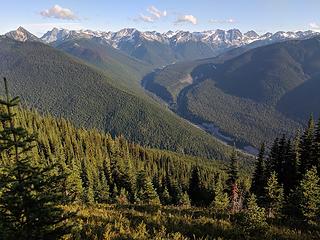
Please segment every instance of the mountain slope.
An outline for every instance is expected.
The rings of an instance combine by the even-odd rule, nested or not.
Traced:
[[[151,71],[152,67],[149,65],[134,58],[128,56],[101,40],[97,38],[88,39],[86,38],[81,38],[77,39],[69,40],[59,43],[57,42],[54,47],[67,53],[84,61],[89,64],[91,64],[103,71],[114,80],[123,87],[129,89],[133,87],[137,90],[141,90],[140,87],[140,81],[147,72]]]
[[[4,37],[0,42],[0,73],[8,78],[15,94],[21,96],[26,103],[41,110],[50,112],[56,116],[63,116],[82,126],[110,131],[113,135],[122,133],[130,140],[145,145],[213,158],[225,158],[225,152],[229,152],[228,148],[200,130],[194,127],[159,105],[147,102],[112,85],[110,79],[96,70],[47,45],[35,42],[18,42]]]
[[[300,122],[304,121],[313,113],[315,117],[319,117],[319,104],[320,100],[318,92],[320,88],[320,39],[316,37],[311,39],[299,41],[290,41],[259,48],[249,51],[214,68],[199,66],[203,70],[197,73],[202,72],[206,77],[201,81],[185,95],[184,102],[190,112],[216,124],[233,135],[243,136],[242,138],[253,142],[257,139],[263,140],[262,136],[271,136],[278,132],[289,134],[292,130],[300,127]],[[219,111],[228,113],[220,120],[217,116]],[[227,126],[223,119],[230,119]],[[244,130],[247,128],[251,129],[251,131]],[[227,112],[226,108],[232,110]]]
[[[166,101],[170,103],[177,113],[193,122],[200,124],[212,124],[220,129],[220,131],[240,144],[251,144],[257,146],[268,138],[274,138],[277,134],[282,133],[290,135],[294,130],[302,127],[302,123],[313,113],[315,117],[319,116],[319,106],[320,98],[318,93],[320,89],[320,37],[315,37],[310,39],[287,41],[256,48],[246,51],[246,48],[255,47],[249,45],[231,51],[216,58],[207,59],[172,65],[156,72],[145,86]]]

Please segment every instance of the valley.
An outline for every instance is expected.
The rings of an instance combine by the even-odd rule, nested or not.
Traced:
[[[184,95],[189,89],[193,87],[193,84],[197,84],[199,77],[195,77],[194,81],[190,74],[180,80],[179,79],[179,83],[186,84],[185,88],[181,87],[181,90],[176,98],[177,98],[176,103],[174,102],[173,98],[167,90],[163,87],[154,83],[154,78],[156,74],[161,72],[164,68],[170,68],[170,65],[160,69],[156,69],[151,73],[147,74],[141,81],[141,86],[155,95],[165,103],[172,111],[185,119],[189,121],[200,129],[210,134],[217,139],[223,143],[232,147],[235,147],[241,151],[245,152],[252,155],[257,155],[258,151],[257,148],[250,145],[236,140],[235,137],[227,133],[221,131],[219,127],[210,122],[208,122],[194,115],[190,114],[181,101],[183,101]],[[186,78],[189,81],[185,81]]]

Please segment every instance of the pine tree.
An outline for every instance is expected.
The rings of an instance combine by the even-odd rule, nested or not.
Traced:
[[[246,229],[250,232],[254,232],[264,230],[267,226],[266,218],[265,213],[265,209],[261,207],[258,206],[256,197],[253,193],[248,200],[248,205],[246,213],[245,218]]]
[[[170,195],[172,198],[172,204],[177,205],[179,205],[179,203],[182,197],[182,191],[181,187],[176,180],[169,180],[170,185],[168,190],[169,190]]]
[[[117,198],[117,203],[124,205],[122,204],[128,204],[129,202],[129,195],[125,188],[122,188],[120,191],[120,193],[118,197]]]
[[[266,145],[262,144],[260,149],[256,163],[254,174],[253,173],[252,185],[251,190],[252,188],[252,193],[253,193],[257,196],[258,200],[262,200],[262,199],[265,195],[265,189],[264,189],[266,185],[266,173],[264,157],[265,157],[265,146]]]
[[[227,174],[228,172],[228,177],[227,184],[230,197],[231,209],[232,212],[236,212],[239,211],[240,205],[240,198],[241,198],[239,189],[238,188],[238,181],[239,175],[238,162],[237,155],[235,150],[233,150],[233,152],[231,156],[229,168]]]
[[[152,205],[156,205],[160,204],[160,200],[158,195],[154,188],[152,183],[150,179],[147,177],[144,182],[144,185],[142,191],[142,195],[140,198],[144,203]]]
[[[276,173],[274,172],[273,172],[267,182],[267,186],[265,187],[266,195],[266,200],[268,208],[268,217],[274,217],[278,218],[281,217],[281,212],[283,207],[284,199],[284,192],[283,187],[279,184]]]
[[[186,208],[189,208],[191,206],[191,202],[189,196],[187,192],[184,192],[181,197],[179,204],[179,206]]]
[[[229,188],[230,192],[232,190],[233,186],[237,183],[239,176],[238,161],[237,157],[236,150],[233,150],[233,151],[230,158],[230,164],[227,173],[228,173],[228,177],[227,184]]]
[[[320,221],[320,179],[317,174],[317,170],[316,167],[312,167],[311,169],[307,171],[305,175],[301,181],[299,189],[300,199],[300,208],[303,215],[306,221],[310,224],[315,224],[315,223]]]
[[[42,162],[34,163],[30,157],[30,153],[35,141],[35,136],[29,134],[24,128],[15,126],[15,122],[13,108],[17,106],[19,102],[19,98],[15,98],[11,99],[8,92],[7,82],[4,78],[5,88],[6,100],[0,100],[0,104],[6,107],[6,112],[0,112],[0,120],[3,124],[3,129],[0,133],[0,152],[6,151],[10,160],[10,164],[2,166],[0,173],[0,222],[1,228],[0,238],[5,239],[55,239],[63,235],[70,230],[68,226],[63,223],[68,216],[64,215],[64,211],[58,206],[62,201],[64,196],[62,186],[66,178],[65,174],[57,171],[56,165],[45,166]]]
[[[95,199],[100,203],[106,203],[110,201],[110,188],[109,186],[106,178],[103,171],[100,173],[100,177],[97,184],[95,191]]]
[[[140,201],[146,204],[155,205],[156,205],[160,204],[160,200],[158,195],[149,177],[146,176],[145,171],[140,171],[138,175],[137,180],[138,197]]]
[[[315,133],[314,142],[313,162],[312,165],[317,167],[317,171],[320,178],[320,119],[319,119]]]
[[[300,172],[301,174],[300,179],[301,179],[303,175],[307,172],[307,170],[311,169],[313,165],[313,158],[312,154],[314,153],[313,146],[314,136],[314,132],[315,126],[313,116],[311,116],[308,123],[308,126],[305,131],[302,137],[301,138],[301,143],[300,148],[301,146],[300,159]]]
[[[285,196],[288,196],[290,192],[296,188],[298,183],[299,171],[299,155],[297,154],[299,145],[297,137],[293,142],[293,145],[289,139],[287,142],[286,149],[285,158],[283,166],[283,177],[282,182],[284,190]]]
[[[161,195],[161,203],[164,205],[170,205],[172,203],[172,199],[170,195],[167,187],[165,187]]]
[[[272,172],[277,170],[276,166],[277,166],[279,155],[279,138],[276,138],[274,141],[269,154],[268,160],[266,164],[266,178],[270,177],[270,175]]]
[[[227,210],[227,209],[229,205],[229,198],[227,193],[225,192],[224,191],[222,182],[220,178],[219,178],[216,183],[214,189],[214,199],[212,204],[216,211],[223,211]]]
[[[199,170],[198,167],[194,167],[192,170],[191,179],[190,177],[189,186],[188,192],[192,203],[192,205],[197,205],[195,206],[201,205],[202,201],[202,184],[200,178]]]
[[[76,202],[81,203],[83,200],[83,192],[82,181],[80,175],[80,171],[79,169],[73,161],[72,162],[72,168],[73,169],[69,170],[69,173],[65,183],[66,187],[66,197],[72,202]]]

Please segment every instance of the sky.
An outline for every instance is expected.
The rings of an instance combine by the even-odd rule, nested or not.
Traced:
[[[72,29],[87,29],[105,31],[117,31],[123,28],[135,28],[142,31],[152,31],[165,32],[169,30],[179,30],[198,31],[218,29],[230,29],[237,28],[244,32],[254,30],[261,34],[266,32],[310,30],[320,31],[320,0],[148,0],[64,0],[0,0],[1,19],[0,28],[0,35],[22,26],[34,34],[40,36],[54,27]]]

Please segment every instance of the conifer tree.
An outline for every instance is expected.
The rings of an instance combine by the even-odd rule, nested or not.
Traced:
[[[129,202],[129,195],[125,188],[122,188],[120,191],[119,197],[118,195],[117,198],[117,203],[122,204],[128,204]]]
[[[83,191],[82,180],[80,176],[80,172],[78,168],[74,162],[72,160],[72,167],[71,171],[70,168],[68,171],[69,173],[65,183],[66,187],[66,196],[70,202],[77,202],[79,203],[83,201]]]
[[[155,205],[156,205],[160,204],[160,200],[158,195],[149,177],[146,176],[145,171],[140,171],[138,175],[137,180],[138,197],[140,201],[146,204]]]
[[[161,203],[164,205],[170,205],[172,203],[172,199],[170,195],[167,187],[165,187],[161,195]]]
[[[62,223],[67,217],[59,206],[63,199],[63,189],[61,188],[66,178],[65,174],[57,172],[56,165],[45,165],[41,162],[36,163],[31,160],[30,153],[35,141],[35,136],[29,134],[23,127],[16,127],[15,122],[13,108],[17,106],[19,102],[19,98],[15,98],[11,99],[8,92],[7,82],[4,78],[6,100],[0,100],[0,104],[6,107],[6,111],[0,113],[0,120],[3,124],[3,129],[0,133],[0,152],[6,152],[10,160],[9,164],[1,166],[0,177],[0,222],[1,228],[0,239],[55,239],[65,234],[70,229]]]
[[[279,154],[279,138],[276,138],[273,143],[269,154],[268,160],[266,164],[266,178],[269,178],[272,172],[277,170],[276,167],[278,162]]]
[[[295,139],[292,145],[291,140],[287,140],[285,158],[283,166],[283,176],[282,181],[284,192],[284,193],[287,197],[289,193],[297,187],[298,180],[299,174],[299,158],[298,160],[299,155],[297,155],[297,150],[298,146],[297,139]]]
[[[231,156],[229,168],[227,174],[228,172],[228,177],[227,184],[230,197],[231,209],[232,212],[236,212],[239,210],[240,206],[240,198],[241,198],[239,189],[238,188],[238,180],[239,176],[238,161],[236,151],[234,148],[232,155]]]
[[[253,193],[257,196],[258,200],[261,200],[265,195],[265,189],[264,189],[266,185],[266,178],[265,159],[264,161],[265,155],[265,146],[266,145],[262,144],[260,149],[256,163],[254,174],[253,173],[252,185],[251,190],[252,188],[252,193]]]
[[[265,210],[264,208],[258,206],[256,197],[253,193],[248,200],[248,207],[246,213],[246,217],[245,219],[246,229],[250,231],[250,232],[255,231],[259,231],[265,229],[267,225],[266,221]]]
[[[229,191],[231,191],[233,187],[237,182],[239,177],[238,161],[237,157],[236,150],[234,149],[231,155],[230,160],[230,164],[227,173],[228,173],[228,177],[227,184],[229,188]]]
[[[222,182],[220,178],[216,181],[216,183],[214,187],[214,199],[212,204],[216,211],[226,211],[229,205],[229,198],[227,193],[225,192],[224,191]]]
[[[152,205],[158,205],[160,204],[160,200],[158,195],[154,188],[152,183],[150,179],[147,177],[144,182],[144,185],[142,189],[142,193],[140,197],[140,198],[144,203]]]
[[[181,199],[182,195],[182,192],[181,187],[176,180],[169,180],[170,186],[169,186],[170,188],[168,189],[171,197],[172,199],[172,204],[177,205],[179,205],[179,203]]]
[[[110,188],[109,186],[106,178],[103,171],[100,173],[100,177],[97,184],[95,191],[95,199],[100,203],[104,203],[109,202],[110,198]]]
[[[179,206],[186,208],[189,208],[191,206],[191,202],[189,196],[187,192],[184,192],[181,197],[179,204]]]
[[[268,208],[268,217],[272,217],[280,218],[281,216],[281,212],[283,207],[284,199],[284,192],[283,187],[279,184],[276,173],[274,172],[273,172],[267,182],[267,184],[265,188],[266,192],[266,200]]]
[[[300,155],[300,175],[301,173],[300,180],[302,177],[307,171],[308,170],[312,168],[313,164],[313,159],[314,159],[312,155],[314,152],[313,146],[315,125],[313,117],[312,114],[309,120],[308,125],[304,133],[301,138],[301,142],[300,146],[301,150]]]
[[[300,199],[300,208],[305,220],[310,224],[314,224],[320,221],[320,179],[317,174],[317,170],[316,167],[312,167],[311,169],[307,171],[305,175],[301,181],[299,189]]]
[[[192,203],[192,205],[200,205],[202,201],[202,184],[200,178],[199,171],[198,167],[193,167],[191,177],[189,183],[189,188],[188,192]]]
[[[312,165],[317,167],[317,171],[320,178],[320,119],[319,119],[315,133],[314,142],[313,162]]]

